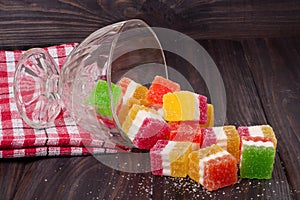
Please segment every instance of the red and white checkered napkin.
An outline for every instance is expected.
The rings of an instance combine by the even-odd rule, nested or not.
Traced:
[[[38,130],[30,127],[22,120],[17,110],[13,93],[13,78],[16,64],[22,55],[23,51],[15,50],[17,51],[0,51],[0,158],[30,157],[43,156],[74,156],[95,154],[104,153],[113,153],[125,150],[119,148],[114,145],[103,142],[103,140],[92,134],[77,126],[73,120],[62,112],[55,121],[52,127]],[[61,68],[66,59],[66,58],[72,50],[77,44],[73,43],[71,44],[67,44],[45,48],[50,54]]]

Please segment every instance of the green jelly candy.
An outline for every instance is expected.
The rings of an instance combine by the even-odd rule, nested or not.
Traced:
[[[242,154],[240,164],[240,177],[242,178],[259,179],[270,179],[272,178],[272,174],[275,154],[275,150],[273,144],[274,143],[268,142],[269,143],[262,142],[258,143],[253,141],[249,142],[241,141],[243,142],[242,147]]]
[[[85,102],[87,105],[91,105],[96,107],[98,108],[96,112],[106,117],[112,117],[111,104],[110,99],[110,95],[107,82],[103,80],[98,80],[97,84],[96,85],[88,97]],[[119,86],[112,83],[111,84],[112,94],[113,99],[113,103],[115,110],[122,96],[122,88]]]

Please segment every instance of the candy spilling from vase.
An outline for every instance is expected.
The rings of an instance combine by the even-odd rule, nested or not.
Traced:
[[[123,130],[136,148],[150,150],[151,171],[154,175],[178,177],[189,177],[210,191],[216,190],[237,183],[239,174],[240,178],[259,179],[268,179],[272,177],[277,141],[272,127],[268,125],[244,126],[239,127],[231,126],[214,127],[214,108],[212,104],[207,103],[207,97],[193,92],[181,90],[179,84],[157,75],[149,88],[142,85],[126,77],[122,78],[118,83],[110,85],[111,95],[108,90],[108,85],[106,81],[99,81],[85,103],[94,106],[99,117],[107,126],[115,126],[111,110],[115,110]],[[112,96],[113,103],[109,102]]]

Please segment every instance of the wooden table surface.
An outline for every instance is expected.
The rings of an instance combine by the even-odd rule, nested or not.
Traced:
[[[240,1],[174,1],[130,0],[120,1],[96,0],[82,1],[69,0],[59,1],[0,1],[0,50],[26,49],[36,46],[40,47],[70,42],[79,42],[93,31],[111,23],[132,18],[140,18],[146,21],[149,25],[170,28],[180,31],[194,38],[207,50],[218,67],[224,81],[227,98],[227,107],[226,124],[241,125],[269,124],[274,128],[278,141],[278,146],[272,180],[254,180],[242,179],[235,185],[212,192],[208,192],[188,178],[184,179],[154,176],[149,173],[136,174],[117,171],[101,163],[92,156],[77,157],[9,159],[0,161],[0,199],[300,199],[300,38],[300,4],[296,1]],[[170,64],[188,66],[183,60],[167,55]]]

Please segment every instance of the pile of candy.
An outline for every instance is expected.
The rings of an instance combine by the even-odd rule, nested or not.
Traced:
[[[210,191],[237,183],[238,177],[238,166],[240,178],[270,179],[272,175],[277,142],[274,132],[271,126],[267,125],[244,127],[226,126],[220,127],[213,127],[214,123],[214,109],[212,104],[208,104],[205,96],[188,91],[184,91],[180,89],[180,85],[172,81],[156,75],[149,89],[146,87],[128,78],[124,77],[116,84],[111,84],[113,105],[123,130],[128,136],[136,147],[142,149],[150,150],[151,167],[153,175],[160,175],[176,177],[189,177],[199,183],[205,188]],[[107,82],[100,79],[96,86],[86,101],[86,103],[95,107],[99,118],[103,120],[105,124],[111,126],[115,124],[112,117],[110,98]]]

